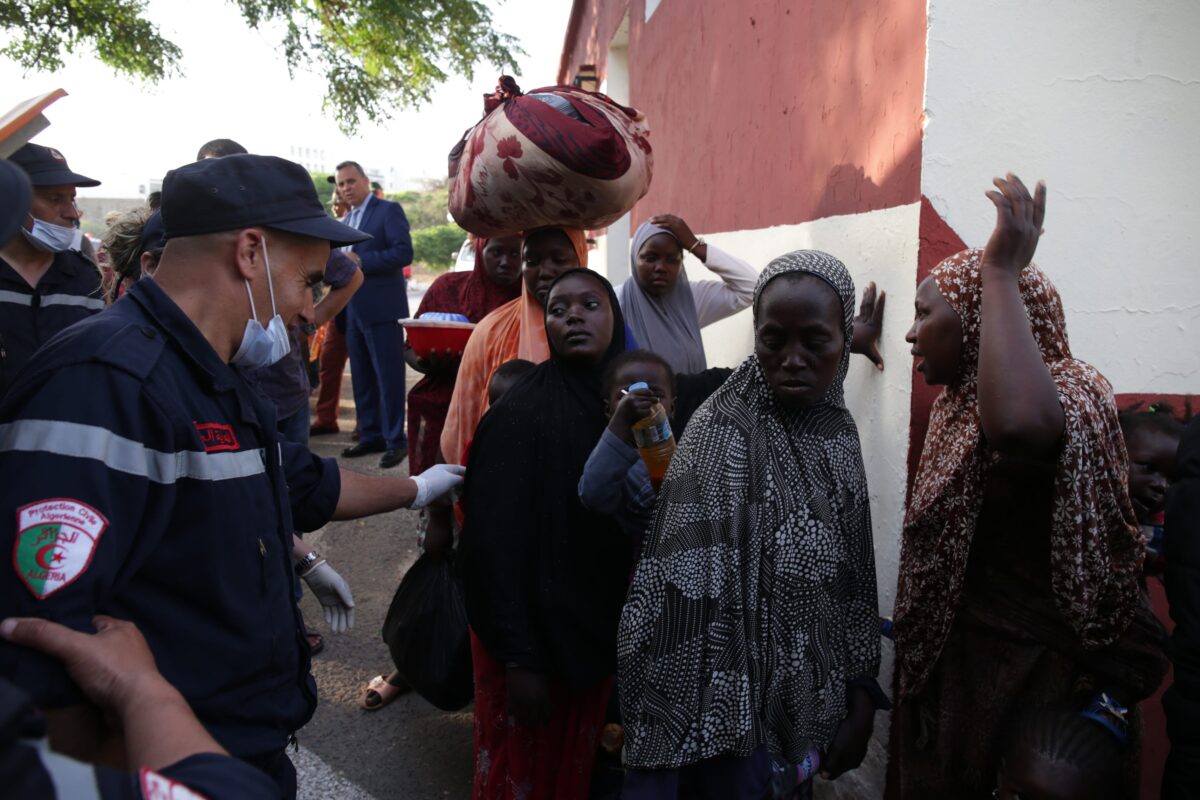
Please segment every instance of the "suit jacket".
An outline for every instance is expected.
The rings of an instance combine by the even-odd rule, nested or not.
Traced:
[[[413,251],[408,221],[401,205],[396,202],[370,197],[358,229],[374,238],[353,245],[352,250],[360,257],[364,283],[351,299],[347,307],[348,315],[368,324],[381,323],[409,317],[409,310],[403,268],[412,263]]]

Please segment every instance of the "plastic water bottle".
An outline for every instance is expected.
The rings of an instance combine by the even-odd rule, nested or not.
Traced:
[[[815,747],[811,747],[799,763],[792,764],[783,760],[781,756],[774,754],[770,755],[771,765],[771,788],[768,796],[774,800],[784,800],[788,798],[811,797],[811,785],[808,791],[804,791],[804,787],[820,770],[821,754]]]
[[[676,445],[667,414],[661,403],[656,403],[652,408],[650,415],[633,424],[632,431],[636,445],[647,468],[652,487],[657,494],[675,451]],[[627,391],[648,390],[649,386],[644,381],[630,385]]]
[[[807,781],[813,778],[819,772],[821,761],[821,755],[819,750],[815,747],[811,747],[806,755],[795,767],[798,784],[802,785]]]

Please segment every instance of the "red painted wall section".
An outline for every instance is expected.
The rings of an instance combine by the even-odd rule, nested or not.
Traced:
[[[753,229],[891,207],[919,199],[925,51],[925,4],[900,0],[812,0],[803,4],[770,0],[664,0],[646,24],[643,1],[581,0],[577,29],[568,31],[564,78],[570,79],[580,64],[594,63],[603,76],[609,39],[628,8],[630,20],[630,102],[647,113],[655,155],[655,177],[649,193],[634,211],[634,222],[666,209],[681,214],[698,230],[709,232]]]
[[[917,285],[919,285],[942,260],[966,248],[965,243],[940,216],[926,197],[922,196],[919,229]],[[928,386],[913,362],[909,451],[908,458],[908,492],[910,497],[927,430],[931,406],[941,390],[941,386]],[[912,316],[912,309],[901,309],[900,313]]]
[[[632,27],[636,23],[640,26],[644,17],[644,0],[574,0],[564,41],[564,46],[557,82],[570,85],[579,67],[584,64],[594,64],[602,81],[606,73],[608,46],[628,10]]]

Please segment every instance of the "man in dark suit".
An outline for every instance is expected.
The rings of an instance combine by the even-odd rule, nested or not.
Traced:
[[[402,330],[397,320],[410,316],[403,269],[412,262],[413,251],[407,218],[400,204],[372,196],[370,182],[359,164],[353,161],[345,161],[337,166],[336,183],[338,193],[351,209],[343,222],[372,236],[370,240],[353,245],[350,252],[360,266],[366,280],[346,308],[346,335],[360,435],[358,443],[344,450],[343,457],[358,457],[378,452],[383,454],[379,465],[385,469],[399,464],[407,455],[405,424],[405,366]]]

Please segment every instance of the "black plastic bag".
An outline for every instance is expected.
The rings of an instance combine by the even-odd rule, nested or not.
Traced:
[[[436,557],[424,552],[405,574],[393,598],[383,625],[382,637],[400,674],[417,693],[435,706],[446,711],[456,711],[470,703],[473,697],[473,676],[469,630],[461,581],[456,574],[452,555]]]

